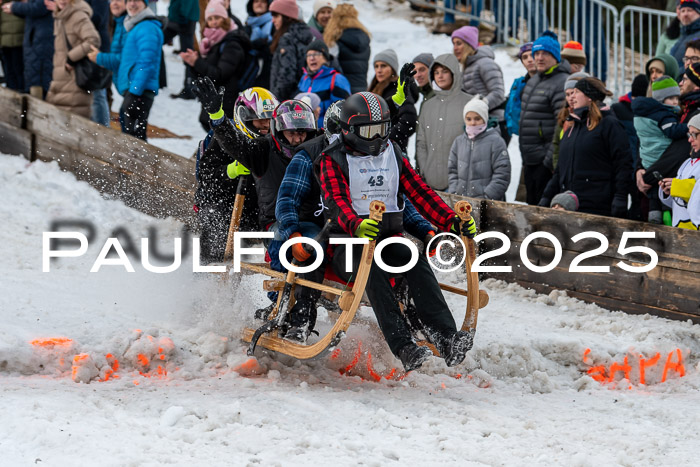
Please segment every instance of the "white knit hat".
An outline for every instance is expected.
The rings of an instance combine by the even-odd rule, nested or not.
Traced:
[[[465,119],[467,113],[471,111],[476,113],[483,119],[484,123],[488,123],[488,118],[489,110],[488,103],[484,100],[478,95],[476,95],[466,104],[463,110],[463,119]]]
[[[700,114],[698,114],[693,117],[692,117],[688,123],[689,128],[691,126],[699,130],[700,130]]]
[[[331,8],[333,10],[336,8],[337,4],[335,0],[316,0],[313,4],[313,16],[316,17],[316,16],[321,9],[327,7],[327,8]]]

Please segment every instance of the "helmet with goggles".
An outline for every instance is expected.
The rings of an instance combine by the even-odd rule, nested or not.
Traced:
[[[233,117],[235,126],[250,138],[255,138],[261,136],[258,129],[252,124],[254,120],[272,119],[275,108],[279,105],[277,98],[267,89],[260,87],[253,87],[245,90],[240,93],[234,105]]]
[[[288,148],[292,147],[284,136],[282,131],[300,131],[310,133],[315,133],[317,129],[316,123],[317,121],[314,113],[308,104],[299,100],[289,100],[281,103],[275,110],[273,114],[272,134],[279,143]]]
[[[376,156],[380,154],[387,144],[391,125],[390,111],[387,103],[381,96],[368,92],[360,92],[347,98],[340,113],[340,125],[345,143],[352,149],[359,153]]]

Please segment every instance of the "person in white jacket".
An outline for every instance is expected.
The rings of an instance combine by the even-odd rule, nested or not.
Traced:
[[[675,178],[665,178],[659,182],[659,197],[664,204],[672,208],[672,226],[694,230],[700,229],[700,183],[696,183],[700,176],[700,115],[695,115],[688,123],[688,136],[692,149],[691,157],[681,165]]]
[[[467,103],[462,111],[466,130],[455,139],[451,148],[448,163],[448,175],[449,185],[448,192],[465,196],[505,201],[505,194],[510,182],[511,174],[511,166],[506,143],[495,128],[488,128],[488,103],[477,96]]]

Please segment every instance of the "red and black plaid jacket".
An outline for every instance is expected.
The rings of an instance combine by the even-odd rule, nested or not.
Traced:
[[[399,192],[404,193],[413,204],[423,217],[442,231],[449,231],[456,214],[423,180],[415,171],[404,156],[400,179]],[[328,154],[324,154],[320,162],[320,173],[321,183],[324,199],[331,199],[338,207],[338,223],[345,232],[353,236],[363,219],[357,215],[353,208],[350,192],[347,180],[340,167]]]

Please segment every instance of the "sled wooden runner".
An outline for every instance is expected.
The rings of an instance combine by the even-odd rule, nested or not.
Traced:
[[[303,285],[325,291],[332,289],[334,293],[340,296],[339,303],[342,313],[329,332],[316,343],[309,345],[296,343],[279,337],[275,335],[262,335],[257,344],[269,350],[276,351],[300,359],[307,359],[315,357],[330,347],[334,347],[340,340],[354,318],[363,296],[372,263],[376,241],[373,240],[364,245],[360,262],[352,289],[350,291],[328,286],[318,287],[320,285],[306,280]],[[370,218],[380,223],[385,209],[384,203],[374,200],[370,205]],[[242,338],[245,342],[251,342],[255,333],[253,329],[245,328]],[[274,277],[278,275],[265,271],[261,271],[259,266],[255,266],[255,271]],[[269,319],[273,319],[279,311],[276,307],[270,315]],[[292,277],[291,283],[302,285],[300,280]],[[241,263],[241,268],[249,268],[245,263]],[[278,307],[282,298],[282,292],[278,298]]]

